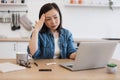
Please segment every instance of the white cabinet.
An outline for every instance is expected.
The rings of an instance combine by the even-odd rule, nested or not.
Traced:
[[[13,42],[0,42],[0,59],[9,58],[14,58],[15,56],[15,50],[16,52],[15,45],[17,43]]]
[[[17,47],[17,51],[20,52],[27,52],[27,50],[28,42],[17,42],[17,46],[15,47]]]
[[[27,50],[28,42],[0,42],[0,59],[13,59],[11,58],[15,59],[16,57],[16,52],[27,52]]]

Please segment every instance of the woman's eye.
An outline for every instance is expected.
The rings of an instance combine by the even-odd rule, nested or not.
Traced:
[[[57,19],[57,17],[53,17],[56,19]]]

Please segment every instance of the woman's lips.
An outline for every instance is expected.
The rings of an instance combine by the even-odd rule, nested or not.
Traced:
[[[56,28],[56,26],[51,26],[52,28]]]

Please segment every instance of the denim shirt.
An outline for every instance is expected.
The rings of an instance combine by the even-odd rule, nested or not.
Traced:
[[[55,47],[54,42],[54,38],[51,32],[49,30],[48,32],[42,33],[39,32],[38,37],[38,49],[32,57],[35,59],[50,59],[54,57],[54,53]],[[69,58],[70,54],[74,52],[76,52],[76,48],[73,40],[72,35],[67,29],[62,28],[60,31],[60,33],[58,43],[60,50],[60,57],[58,57],[64,59],[65,58]],[[28,50],[27,50],[30,55],[30,51],[28,46]]]

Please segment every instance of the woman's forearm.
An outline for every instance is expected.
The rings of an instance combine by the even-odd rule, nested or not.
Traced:
[[[30,52],[33,56],[34,54],[38,48],[38,33],[39,31],[34,29],[32,33],[32,36],[29,42],[29,46]]]
[[[35,27],[32,33],[32,36],[30,40],[29,45],[30,52],[33,56],[34,54],[38,48],[38,34],[42,27],[44,23],[45,19],[45,14],[42,14],[41,18],[37,21],[36,22]]]

